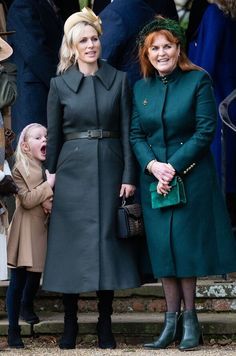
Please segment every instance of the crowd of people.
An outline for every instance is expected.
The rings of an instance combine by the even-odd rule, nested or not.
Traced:
[[[206,45],[216,46],[217,41],[212,39],[212,28],[205,29],[204,11],[221,16],[228,35],[234,27],[236,1],[215,0],[203,5],[197,25],[190,22],[187,39],[179,23],[174,1],[130,0],[115,0],[104,4],[98,17],[95,0],[93,9],[86,7],[77,12],[74,3],[63,13],[63,3],[51,1],[13,0],[7,14],[8,43],[0,37],[0,58],[7,74],[8,101],[2,104],[1,109],[12,104],[12,124],[17,140],[12,170],[6,163],[4,121],[0,116],[1,159],[0,172],[0,201],[1,232],[5,234],[0,240],[0,277],[7,280],[7,265],[10,271],[10,279],[6,299],[8,321],[8,345],[13,348],[24,348],[19,321],[20,317],[32,325],[41,322],[34,310],[34,299],[42,281],[42,290],[61,293],[64,310],[64,330],[59,342],[60,349],[75,349],[79,327],[77,317],[80,293],[95,291],[98,299],[98,320],[97,324],[98,346],[103,349],[114,349],[117,345],[112,329],[114,290],[140,287],[143,280],[139,257],[147,252],[141,250],[137,239],[120,239],[118,235],[117,216],[118,209],[124,199],[139,201],[142,209],[148,253],[153,276],[162,282],[166,304],[165,320],[162,331],[156,340],[144,345],[146,349],[164,349],[176,341],[180,351],[196,349],[203,342],[202,331],[198,321],[195,302],[197,277],[225,274],[236,271],[236,242],[220,186],[211,146],[217,131],[219,98],[220,88],[218,72],[205,65],[200,56],[209,60],[211,54],[203,55]],[[8,228],[6,200],[15,195],[15,209]],[[227,72],[230,90],[236,87],[235,67]],[[14,76],[8,71],[5,62],[9,57],[18,73]],[[0,80],[0,101],[6,98],[5,86]],[[207,31],[211,33],[205,45]]]

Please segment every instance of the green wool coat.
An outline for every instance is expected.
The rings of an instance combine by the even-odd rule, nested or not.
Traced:
[[[179,277],[204,276],[236,271],[236,243],[232,233],[229,220],[217,180],[214,163],[210,150],[210,145],[213,139],[216,126],[216,111],[210,78],[204,71],[195,71],[183,72],[177,67],[169,76],[151,78],[137,82],[134,89],[134,105],[131,126],[131,144],[141,167],[140,186],[142,203],[147,239],[154,275],[158,277],[174,276]],[[149,188],[151,182],[155,181],[155,177],[146,172],[146,165],[153,159],[163,162],[169,162],[183,178],[187,199],[187,204],[181,206],[162,209],[152,209]]]

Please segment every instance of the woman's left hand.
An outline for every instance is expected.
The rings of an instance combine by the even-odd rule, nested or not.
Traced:
[[[137,188],[133,185],[129,184],[122,184],[121,186],[120,193],[120,197],[122,197],[129,198],[127,197],[133,196],[136,189]]]

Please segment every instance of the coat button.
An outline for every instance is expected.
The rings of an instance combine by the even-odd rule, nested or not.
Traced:
[[[180,142],[180,145],[183,145],[183,142]]]

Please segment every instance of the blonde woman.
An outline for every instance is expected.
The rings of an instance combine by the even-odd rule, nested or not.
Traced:
[[[100,42],[101,26],[99,18],[90,10],[86,8],[66,19],[58,69],[59,76],[51,81],[48,103],[48,143],[47,158],[49,171],[56,174],[55,192],[52,213],[50,221],[48,250],[44,278],[43,289],[63,293],[63,302],[65,311],[64,332],[59,344],[61,349],[71,349],[76,347],[76,338],[78,330],[77,319],[78,293],[96,291],[99,301],[98,305],[99,317],[97,326],[98,336],[98,344],[100,348],[115,348],[116,344],[111,328],[112,301],[115,289],[133,288],[139,286],[139,278],[135,256],[135,246],[133,241],[120,241],[117,237],[116,221],[118,207],[122,196],[128,197],[134,194],[135,186],[135,167],[129,143],[130,95],[125,73],[119,71],[99,59],[101,48]]]

